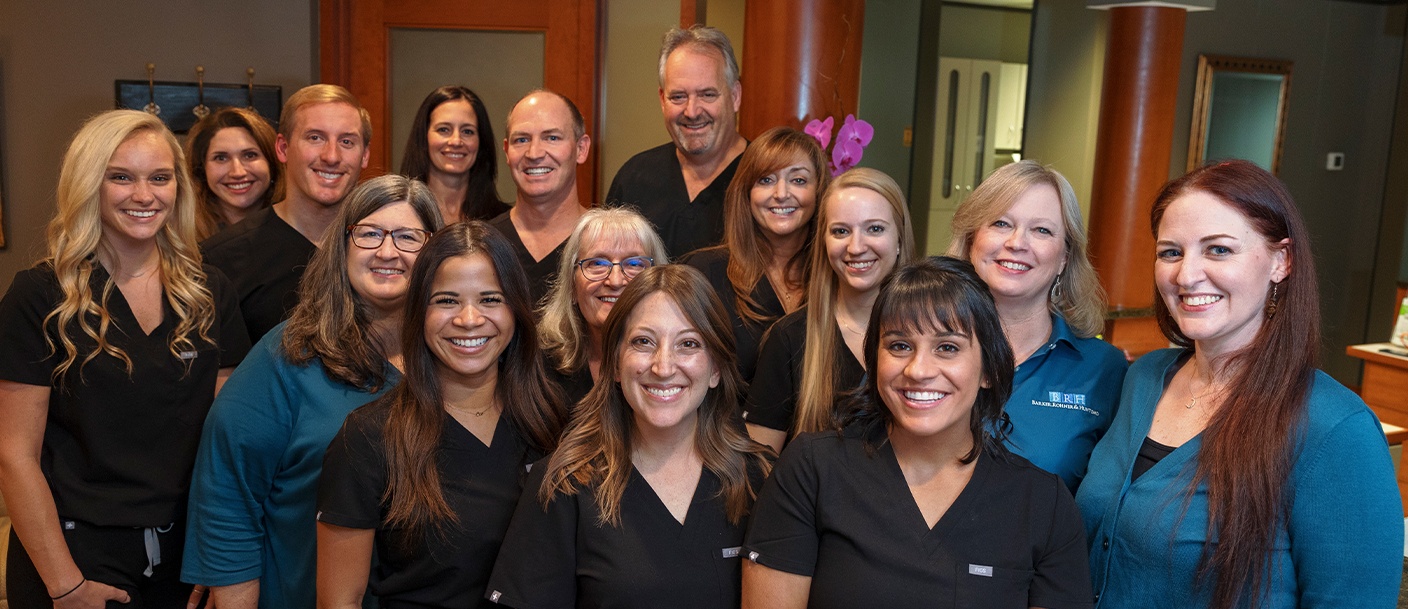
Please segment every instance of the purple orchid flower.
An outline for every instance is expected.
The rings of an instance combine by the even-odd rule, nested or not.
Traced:
[[[830,142],[832,128],[834,124],[834,118],[828,117],[823,121],[814,119],[807,124],[804,129],[804,133],[812,136],[819,142],[820,146],[824,151]]]
[[[866,146],[872,141],[874,134],[874,127],[867,122],[863,120],[856,119],[853,114],[847,114],[843,125],[837,134],[838,141],[843,140],[850,140],[856,142],[862,148]]]

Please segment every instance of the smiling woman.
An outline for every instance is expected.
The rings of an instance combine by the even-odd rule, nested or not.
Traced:
[[[497,156],[494,152],[499,143],[495,138],[489,114],[483,102],[473,91],[463,86],[447,85],[433,90],[422,102],[413,120],[400,169],[402,174],[425,182],[434,194],[446,224],[472,219],[489,220],[508,210],[509,206],[498,199],[495,187],[497,172]]]

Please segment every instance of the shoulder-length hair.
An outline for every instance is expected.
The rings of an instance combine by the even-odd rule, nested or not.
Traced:
[[[628,207],[598,207],[587,210],[578,221],[573,231],[566,241],[552,286],[541,307],[541,346],[549,355],[555,368],[568,375],[587,364],[590,356],[586,324],[574,299],[574,286],[577,270],[576,266],[585,244],[590,244],[602,239],[637,239],[646,255],[652,258],[654,266],[663,266],[669,262],[663,242],[648,221],[636,211]]]
[[[889,203],[898,235],[899,246],[895,269],[908,263],[914,258],[914,241],[911,220],[903,192],[891,177],[880,171],[868,168],[852,168],[832,181],[817,210],[808,293],[808,306],[806,318],[806,348],[803,360],[802,380],[798,397],[793,433],[827,430],[835,426],[835,397],[837,389],[851,389],[835,387],[837,351],[847,347],[836,339],[835,319],[838,279],[830,264],[825,244],[830,209],[839,194],[847,188],[863,188],[877,193]]]
[[[106,340],[112,321],[107,302],[116,285],[110,276],[95,300],[90,281],[98,262],[94,254],[102,251],[115,259],[103,233],[100,193],[108,165],[118,147],[139,133],[152,133],[171,150],[177,193],[168,217],[156,236],[160,273],[166,304],[171,306],[179,321],[168,339],[168,350],[174,355],[194,349],[191,333],[207,343],[216,310],[202,269],[196,235],[196,205],[192,183],[179,142],[158,117],[136,110],[112,110],[89,118],[75,134],[63,158],[56,195],[57,210],[47,229],[48,252],[42,262],[51,266],[62,291],[62,301],[44,317],[46,326],[52,320],[58,329],[58,345],[45,336],[52,354],[62,349],[64,355],[52,374],[55,379],[60,377],[82,356],[82,366],[103,352],[122,361],[130,375],[133,363],[126,353]],[[70,326],[96,341],[96,349],[82,354],[70,334]]]
[[[281,198],[282,188],[281,176],[283,168],[276,155],[275,148],[276,133],[271,125],[255,111],[246,108],[226,107],[215,111],[199,121],[192,127],[187,136],[187,156],[191,177],[199,194],[197,221],[200,239],[208,237],[227,225],[221,210],[221,200],[210,187],[205,171],[206,159],[212,139],[221,129],[232,128],[243,129],[255,142],[268,165],[270,182],[268,187],[254,205],[255,210],[265,208]]]
[[[537,453],[545,455],[554,449],[567,416],[563,398],[556,384],[548,380],[537,339],[527,279],[508,241],[481,220],[452,224],[436,233],[419,253],[411,275],[402,333],[405,373],[402,382],[383,398],[389,404],[390,414],[384,427],[389,482],[382,500],[389,506],[384,521],[387,526],[410,528],[414,536],[428,527],[460,522],[459,517],[445,499],[436,460],[444,421],[445,406],[437,359],[425,342],[425,324],[437,273],[447,259],[483,255],[490,261],[514,324],[513,335],[498,359],[494,398],[508,422]]]
[[[558,492],[570,495],[595,484],[594,498],[601,513],[601,525],[620,526],[620,501],[631,474],[633,411],[624,396],[617,379],[632,312],[646,298],[659,292],[670,298],[700,335],[706,352],[720,375],[718,386],[709,389],[699,409],[694,445],[704,467],[721,480],[721,494],[729,522],[738,523],[746,514],[758,491],[751,484],[748,472],[751,466],[766,474],[770,470],[769,449],[751,440],[734,419],[742,383],[737,367],[733,335],[726,311],[702,273],[686,265],[664,265],[646,269],[627,286],[608,317],[604,334],[601,379],[577,408],[559,446],[550,459],[538,499],[546,506]]]
[[[1226,369],[1232,373],[1224,402],[1206,426],[1196,470],[1187,490],[1191,493],[1204,481],[1208,489],[1208,528],[1216,531],[1217,544],[1205,544],[1199,570],[1199,582],[1213,581],[1212,607],[1256,606],[1265,589],[1270,551],[1278,527],[1289,515],[1288,476],[1294,464],[1296,447],[1307,416],[1307,401],[1318,360],[1320,325],[1317,279],[1308,232],[1289,192],[1276,177],[1246,160],[1205,165],[1166,185],[1152,207],[1151,224],[1156,239],[1165,211],[1175,200],[1194,192],[1209,194],[1240,213],[1272,250],[1284,248],[1289,262],[1288,275],[1278,284],[1266,283],[1267,314],[1251,343],[1226,357]],[[1162,298],[1156,296],[1154,308],[1159,325],[1171,342],[1196,349],[1196,344],[1180,331]]]
[[[970,464],[982,451],[1002,460],[1011,456],[1004,442],[1012,426],[1003,408],[1010,395],[1015,371],[1014,355],[1002,329],[995,302],[988,288],[968,261],[946,256],[918,259],[897,269],[883,281],[871,313],[865,337],[864,357],[867,370],[876,370],[883,332],[897,329],[909,334],[956,332],[967,335],[981,351],[982,377],[989,385],[980,388],[971,409],[970,429],[973,441],[972,449],[959,460]],[[876,375],[868,374],[865,382],[841,409],[842,425],[861,424],[868,443],[893,422],[893,415],[881,398]]]
[[[431,116],[434,110],[444,103],[455,100],[466,100],[471,106],[476,118],[478,147],[475,160],[469,169],[465,197],[460,207],[461,219],[488,219],[488,215],[502,204],[498,197],[495,185],[497,174],[497,145],[488,111],[480,98],[469,88],[456,85],[446,85],[437,88],[426,96],[415,115],[400,166],[400,174],[427,182],[432,167],[428,139]]]
[[[1009,210],[1017,198],[1034,186],[1045,185],[1052,187],[1058,195],[1063,227],[1066,265],[1056,278],[1059,288],[1048,292],[1048,307],[1051,312],[1062,317],[1076,335],[1085,338],[1093,337],[1103,331],[1106,313],[1105,293],[1087,253],[1088,238],[1074,191],[1067,179],[1054,169],[1031,160],[1024,160],[998,168],[957,207],[952,223],[952,240],[946,254],[971,260],[971,249],[977,230],[990,225]]]
[[[734,177],[726,191],[724,205],[725,244],[729,253],[727,275],[732,284],[738,313],[748,321],[763,322],[771,319],[751,297],[752,289],[764,276],[773,256],[773,246],[752,215],[752,188],[763,177],[801,161],[809,164],[816,187],[815,194],[818,202],[823,198],[831,179],[825,154],[814,137],[783,125],[766,131],[745,149]],[[807,225],[798,229],[806,232],[804,245],[784,264],[783,274],[790,286],[804,285],[809,270],[810,252],[817,215],[814,211]]]
[[[440,215],[434,197],[423,183],[400,175],[389,174],[365,181],[352,190],[342,204],[336,218],[323,234],[319,248],[309,263],[299,287],[299,302],[291,313],[282,338],[282,349],[291,362],[302,365],[318,357],[331,378],[348,385],[370,391],[378,391],[385,382],[385,354],[389,350],[369,332],[371,319],[367,303],[352,289],[346,265],[350,239],[347,228],[386,206],[402,202],[409,203],[426,230],[433,232],[441,227]]]

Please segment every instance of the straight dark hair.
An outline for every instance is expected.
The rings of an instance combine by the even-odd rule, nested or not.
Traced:
[[[982,376],[990,386],[980,388],[973,405],[970,425],[974,447],[959,461],[970,464],[982,451],[1000,460],[1009,460],[1011,453],[1004,443],[1012,425],[1003,407],[1011,393],[1015,367],[1013,353],[1002,329],[994,298],[969,261],[946,256],[935,256],[914,261],[898,268],[883,280],[871,313],[864,344],[865,365],[868,371],[876,371],[882,332],[898,329],[908,333],[956,332],[966,334],[981,348]],[[893,415],[880,396],[877,377],[872,373],[867,375],[863,384],[843,400],[838,428],[857,423],[863,428],[868,449],[877,449],[874,439],[886,437],[883,433],[893,421]]]
[[[481,220],[452,224],[436,233],[421,251],[412,270],[402,334],[405,372],[402,382],[381,399],[388,402],[390,413],[384,427],[389,482],[382,501],[388,506],[385,525],[410,529],[413,539],[432,526],[439,530],[448,524],[458,524],[459,518],[444,498],[436,460],[445,414],[438,360],[425,342],[425,324],[436,274],[446,260],[482,254],[489,259],[499,281],[506,304],[514,320],[514,333],[498,360],[495,399],[509,425],[518,431],[534,452],[544,456],[554,449],[567,416],[563,398],[556,384],[549,381],[538,344],[527,279],[508,241]]]
[[[498,197],[495,185],[497,174],[497,144],[487,109],[481,100],[471,89],[456,85],[446,85],[433,90],[423,101],[414,117],[400,167],[400,174],[428,182],[428,175],[432,168],[428,140],[431,114],[439,106],[449,101],[466,100],[474,110],[477,126],[478,151],[474,162],[469,169],[465,198],[460,207],[460,219],[487,220],[504,205]]]
[[[1209,537],[1217,541],[1204,543],[1198,577],[1200,587],[1212,583],[1212,607],[1258,606],[1269,584],[1271,548],[1277,531],[1289,514],[1291,497],[1286,486],[1307,417],[1307,399],[1318,363],[1320,322],[1317,282],[1309,235],[1288,191],[1276,177],[1251,162],[1237,160],[1205,165],[1166,185],[1156,199],[1150,216],[1155,239],[1166,208],[1177,199],[1196,191],[1211,195],[1239,212],[1272,249],[1286,247],[1289,273],[1279,284],[1266,284],[1267,315],[1250,344],[1226,357],[1225,366],[1232,374],[1226,399],[1205,428],[1195,473],[1186,491],[1190,496],[1202,482],[1207,484]],[[1186,348],[1197,348],[1193,341],[1181,332],[1162,298],[1155,294],[1155,313],[1160,327],[1171,342]]]

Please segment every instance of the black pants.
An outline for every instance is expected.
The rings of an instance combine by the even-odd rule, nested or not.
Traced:
[[[148,562],[143,528],[103,527],[60,518],[60,522],[68,548],[76,564],[87,579],[119,588],[127,592],[130,598],[129,604],[108,603],[108,609],[183,609],[193,586],[179,582],[179,576],[184,539],[184,523],[178,523],[168,532],[158,534],[162,562],[155,566],[151,578],[144,575]],[[50,609],[53,605],[45,585],[17,536],[11,529],[6,574],[9,605],[12,609]]]

